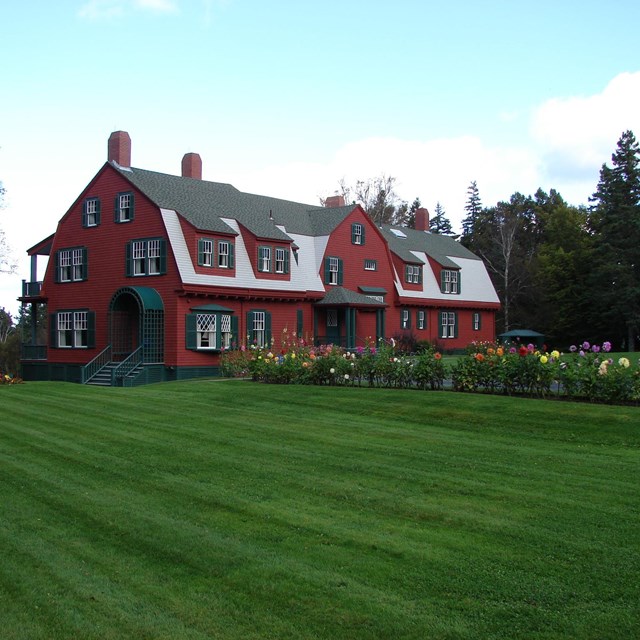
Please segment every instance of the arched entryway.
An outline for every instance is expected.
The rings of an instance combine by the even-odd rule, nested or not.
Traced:
[[[125,287],[118,290],[112,298],[109,310],[109,320],[110,340],[114,361],[122,360],[142,346],[142,362],[147,363],[162,363],[164,359],[163,347],[164,343],[164,308],[162,300],[159,294],[153,287]]]

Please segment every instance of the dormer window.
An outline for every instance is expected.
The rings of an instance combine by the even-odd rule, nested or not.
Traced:
[[[460,275],[458,270],[442,270],[441,275],[441,292],[447,294],[460,294]]]
[[[271,272],[271,247],[263,246],[259,248],[259,258],[258,267],[259,271],[264,272]]]
[[[422,266],[418,265],[406,265],[405,276],[405,282],[412,284],[420,284],[422,281]]]

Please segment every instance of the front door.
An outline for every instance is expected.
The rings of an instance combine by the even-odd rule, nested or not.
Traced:
[[[326,340],[327,344],[332,344],[341,345],[341,332],[339,314],[338,309],[330,308],[326,312]]]
[[[121,293],[114,302],[111,311],[111,339],[113,359],[117,361],[122,360],[134,351],[140,345],[140,306],[137,299],[130,293]]]

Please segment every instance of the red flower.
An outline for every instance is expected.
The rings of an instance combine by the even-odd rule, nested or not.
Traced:
[[[477,361],[482,362],[484,359],[484,355],[481,353],[476,353],[475,356],[474,356]]]
[[[522,356],[526,356],[528,353],[529,352],[527,347],[523,345],[519,347],[519,355]]]
[[[434,355],[434,357],[436,360],[440,360],[442,357],[442,355],[438,352],[437,351]]]

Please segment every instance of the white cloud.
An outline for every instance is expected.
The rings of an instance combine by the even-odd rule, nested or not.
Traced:
[[[144,9],[164,13],[174,13],[178,11],[178,7],[176,3],[171,0],[134,0],[134,4],[136,8]]]
[[[597,174],[602,164],[609,161],[622,132],[628,129],[640,134],[640,72],[620,74],[613,79],[601,93],[584,97],[557,98],[547,101],[535,111],[531,125],[532,139],[537,146],[549,177],[556,177],[568,183],[577,183]]]

